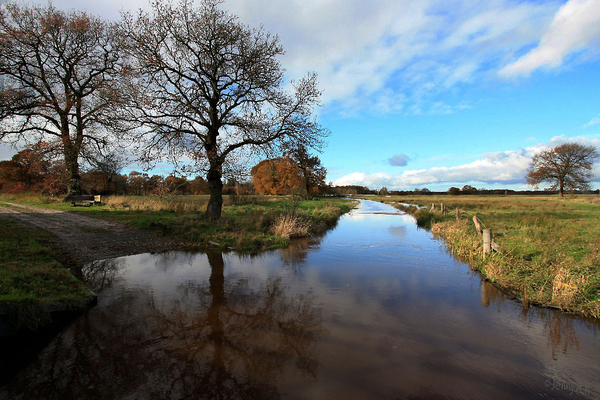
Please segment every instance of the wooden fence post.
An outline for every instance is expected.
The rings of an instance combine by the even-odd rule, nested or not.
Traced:
[[[482,229],[481,224],[476,215],[475,217],[474,215],[473,220],[473,221],[475,225],[477,231],[480,235],[482,233]]]
[[[459,221],[460,219],[460,211],[458,207],[457,206],[455,210],[456,216],[456,221]]]
[[[440,210],[441,212],[445,217],[446,213],[446,208],[444,203],[440,203]]]
[[[492,234],[491,229],[487,228],[489,229],[483,229],[483,257],[485,258],[486,255],[491,253],[492,249]]]
[[[431,209],[430,210],[431,212],[435,211],[435,203],[432,203]]]

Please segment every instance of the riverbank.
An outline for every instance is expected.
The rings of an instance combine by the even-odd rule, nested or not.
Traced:
[[[594,318],[600,318],[600,210],[600,196],[579,196],[560,199],[556,196],[465,196],[369,196],[368,199],[385,202],[414,215],[420,226],[430,228],[434,234],[444,239],[449,249],[458,257],[464,260],[491,282],[521,298],[525,305],[534,304],[559,308],[563,310]],[[499,250],[484,258],[482,239],[472,222],[473,216],[477,216],[487,228],[492,229],[493,239]],[[447,209],[445,217],[440,210],[442,202]],[[406,206],[406,204],[418,205],[422,208]],[[455,214],[458,207],[459,218]],[[431,212],[432,203],[436,206]]]
[[[291,238],[318,234],[334,226],[341,215],[354,208],[353,202],[331,198],[300,201],[281,197],[227,197],[222,220],[210,223],[204,216],[203,211],[208,200],[207,196],[186,196],[163,198],[136,196],[106,198],[101,206],[85,207],[74,207],[59,200],[36,195],[0,196],[1,216],[4,228],[0,240],[0,312],[8,310],[5,314],[17,312],[20,317],[25,309],[47,310],[58,304],[65,306],[83,303],[91,294],[80,281],[73,277],[69,269],[76,275],[84,263],[99,259],[111,258],[125,255],[174,249],[236,251],[240,253],[256,253],[270,249],[287,247]],[[44,323],[48,313],[40,311],[34,321],[17,324],[33,328]]]
[[[36,195],[2,195],[0,200],[73,213],[77,213],[122,223],[137,229],[149,231],[161,237],[167,237],[179,242],[176,246],[202,250],[212,250],[235,251],[243,253],[256,253],[267,250],[287,247],[291,238],[308,236],[322,233],[334,226],[342,215],[350,211],[355,206],[351,201],[335,198],[316,198],[308,200],[295,199],[283,196],[224,196],[222,218],[216,222],[209,221],[204,214],[209,197],[204,195],[159,197],[153,196],[111,196],[103,199],[102,205],[89,207],[74,207],[62,200]]]
[[[2,217],[0,221],[4,233],[0,237],[0,337],[22,328],[36,329],[49,323],[51,313],[68,310],[79,311],[95,300],[95,295],[86,288],[84,284],[73,276],[69,270],[73,263],[69,256],[56,246],[51,234],[40,230],[34,230],[10,219]]]

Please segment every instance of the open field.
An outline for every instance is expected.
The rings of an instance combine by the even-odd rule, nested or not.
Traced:
[[[567,196],[563,199],[553,196],[464,196],[368,196],[369,199],[391,203],[414,214],[421,226],[432,226],[433,233],[445,239],[455,255],[466,260],[490,280],[518,295],[525,304],[537,304],[554,306],[600,319],[600,196]],[[475,215],[493,232],[493,241],[500,246],[500,253],[496,252],[484,259],[482,255],[482,240],[476,230],[472,220]],[[423,210],[402,206],[398,202],[426,206]],[[447,210],[447,216],[440,214],[440,203],[445,203]],[[430,212],[431,204],[435,203],[436,212]],[[460,219],[456,220],[456,207],[460,213]]]
[[[167,197],[145,196],[113,196],[103,199],[103,206],[75,207],[58,199],[36,195],[2,195],[0,200],[16,202],[30,205],[80,213],[125,223],[136,228],[148,230],[181,242],[187,246],[196,247],[200,249],[211,248],[252,253],[269,249],[285,247],[291,237],[311,235],[320,233],[335,225],[340,216],[353,208],[352,202],[334,198],[318,198],[311,200],[301,200],[275,196],[224,196],[224,202],[222,219],[215,223],[208,220],[204,214],[209,197],[205,195],[195,196],[171,196]]]

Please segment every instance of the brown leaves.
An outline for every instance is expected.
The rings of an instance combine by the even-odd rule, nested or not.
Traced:
[[[533,156],[526,178],[530,185],[536,186],[543,182],[547,182],[551,184],[551,189],[559,189],[561,196],[564,189],[586,189],[590,186],[588,182],[592,175],[591,171],[595,160],[600,156],[594,146],[587,146],[576,143],[567,143],[541,152]]]
[[[256,192],[260,194],[279,195],[283,195],[301,193],[303,189],[303,182],[302,173],[298,166],[289,157],[270,160],[265,160],[256,165],[251,171]]]

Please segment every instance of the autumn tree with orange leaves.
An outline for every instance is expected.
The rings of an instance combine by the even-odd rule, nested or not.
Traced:
[[[271,195],[285,195],[302,193],[304,186],[302,172],[295,162],[289,157],[264,160],[252,168],[251,172],[255,191],[260,194]]]

